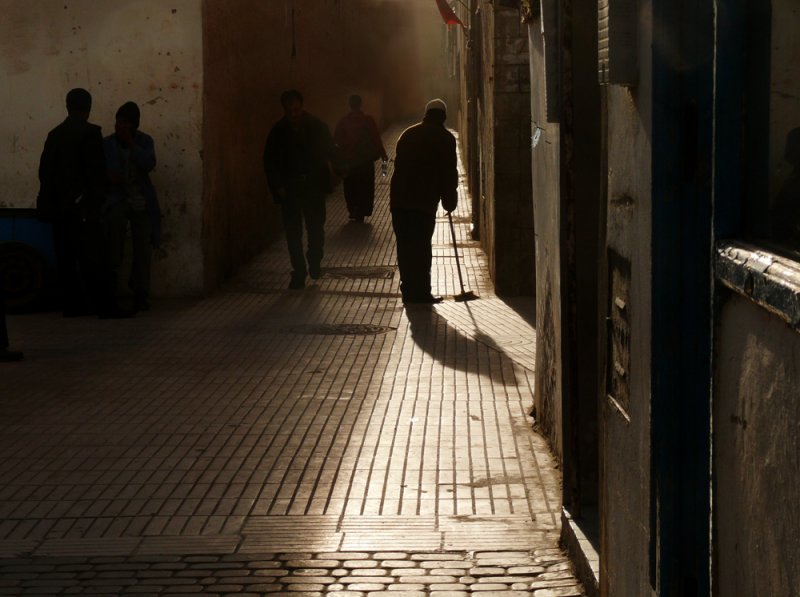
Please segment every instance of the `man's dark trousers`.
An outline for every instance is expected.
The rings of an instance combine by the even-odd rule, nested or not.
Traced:
[[[71,210],[53,222],[53,238],[63,298],[63,308],[65,315],[82,315],[102,308],[107,293],[105,288],[107,275],[102,265],[102,252],[105,244],[99,218],[86,218],[79,210]]]
[[[108,246],[107,256],[110,273],[112,296],[116,291],[118,271],[123,262],[129,222],[132,245],[132,265],[128,286],[134,293],[137,300],[148,300],[150,291],[150,270],[152,249],[151,240],[151,225],[148,213],[144,210],[135,210],[124,200],[110,207],[105,216],[105,227]]]
[[[343,188],[348,210],[351,217],[366,217],[371,216],[373,212],[375,189],[375,171],[373,162],[367,162],[351,169],[349,173],[344,179]]]
[[[405,301],[423,300],[431,296],[432,239],[435,227],[435,215],[419,211],[395,208],[391,210],[393,229],[396,237],[397,247],[397,257],[401,280],[401,293]]]
[[[282,217],[287,244],[294,275],[299,276],[305,276],[310,268],[313,277],[318,274],[323,255],[324,243],[324,227],[326,215],[325,195],[303,179],[288,184],[286,199],[281,203]],[[305,226],[309,246],[305,257],[303,253],[303,221]]]

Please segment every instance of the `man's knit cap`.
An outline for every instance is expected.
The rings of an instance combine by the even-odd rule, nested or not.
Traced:
[[[442,100],[437,98],[429,101],[426,105],[425,112],[427,113],[431,110],[440,110],[446,114],[447,110],[446,103]]]

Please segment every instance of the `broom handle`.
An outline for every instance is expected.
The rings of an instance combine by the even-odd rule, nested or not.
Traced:
[[[453,245],[457,267],[458,274],[460,285],[461,290],[461,294],[465,294],[463,279],[461,271],[458,252],[457,247],[455,231],[451,212],[447,212]]]

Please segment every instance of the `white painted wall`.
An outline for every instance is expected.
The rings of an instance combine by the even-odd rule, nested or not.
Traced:
[[[158,165],[152,177],[162,204],[165,259],[153,261],[153,287],[155,295],[193,295],[202,292],[201,214],[202,210],[202,0],[118,0],[99,2],[92,0],[0,0],[0,203],[0,207],[33,207],[38,189],[37,169],[46,133],[66,117],[64,98],[69,88],[84,87],[95,97],[90,121],[102,126],[104,134],[112,134],[115,110],[128,99],[138,103],[142,111],[141,129],[155,138]]]

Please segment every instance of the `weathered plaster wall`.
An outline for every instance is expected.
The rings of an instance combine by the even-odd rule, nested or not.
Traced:
[[[629,369],[626,374],[630,391],[627,407],[621,410],[608,399],[603,399],[600,411],[601,423],[601,594],[606,595],[650,595],[649,574],[650,456],[651,252],[652,175],[651,154],[652,106],[652,26],[646,17],[649,12],[649,3],[640,4],[639,49],[639,84],[631,88],[612,85],[607,88],[608,205],[607,210],[607,247],[630,263],[630,294],[626,307],[630,324]]]
[[[495,101],[494,121],[495,131],[495,212],[500,233],[496,237],[496,285],[498,293],[510,295],[532,295],[535,289],[534,224],[531,175],[530,98],[530,79],[527,25],[522,24],[519,9],[498,8],[495,15],[495,58],[494,79]]]
[[[796,498],[800,493],[800,449],[798,445],[800,424],[800,335],[776,317],[739,295],[731,295],[722,308],[718,324],[714,386],[714,512],[716,570],[715,581],[719,597],[746,595],[789,595],[797,591],[800,581],[800,512]]]
[[[158,166],[152,177],[162,203],[165,259],[153,261],[153,290],[156,295],[196,294],[202,290],[202,259],[199,239],[202,189],[201,130],[202,118],[202,49],[200,0],[176,0],[167,4],[159,0],[117,0],[107,3],[88,0],[25,0],[0,0],[0,78],[0,111],[4,115],[0,122],[0,206],[33,207],[38,189],[37,168],[46,133],[65,118],[64,97],[72,87],[86,87],[94,96],[91,120],[103,127],[104,135],[113,132],[114,115],[118,106],[128,100],[136,101],[142,109],[141,129],[155,137]]]
[[[427,99],[441,94],[453,104],[455,80],[450,77],[446,43],[447,33],[434,3],[409,3],[398,0],[324,0],[306,1],[206,0],[204,4],[205,78],[205,124],[204,128],[205,192],[203,243],[205,248],[206,286],[211,289],[278,234],[280,214],[268,195],[261,162],[264,143],[271,126],[283,115],[278,96],[284,89],[297,88],[304,94],[306,110],[325,120],[332,127],[347,111],[347,97],[354,92],[363,95],[365,110],[382,122],[421,118]],[[455,125],[458,107],[451,105],[451,125]]]
[[[533,229],[533,205],[531,199],[530,142],[529,133],[530,111],[530,89],[527,27],[521,23],[519,9],[483,1],[479,17],[482,21],[483,100],[479,110],[479,127],[482,180],[481,242],[488,255],[490,272],[499,294],[514,295],[531,295],[535,285]]]
[[[481,77],[477,82],[479,98],[477,109],[477,137],[480,187],[478,188],[480,204],[479,231],[481,245],[487,254],[490,276],[496,280],[496,237],[497,227],[495,208],[495,155],[494,148],[495,140],[494,113],[495,109],[494,80],[495,49],[494,38],[494,6],[485,0],[481,0],[479,12],[476,18],[481,20],[481,46],[478,50],[481,63]]]
[[[477,239],[480,234],[480,199],[478,123],[478,104],[481,103],[477,94],[480,87],[480,64],[479,57],[482,50],[480,39],[482,21],[479,14],[468,6],[455,5],[454,8],[470,33],[458,31],[455,37],[455,48],[456,70],[459,74],[458,85],[459,108],[457,126],[460,133],[459,144],[467,177],[467,187],[471,196],[472,214],[472,237]],[[478,0],[470,0],[471,5],[477,6]]]
[[[540,128],[538,142],[532,151],[532,196],[535,215],[536,297],[537,341],[535,411],[536,420],[547,437],[559,460],[563,459],[562,412],[562,382],[561,341],[562,315],[561,311],[560,210],[560,128],[558,123],[547,122],[546,114],[544,49],[541,23],[538,19],[528,25],[530,56],[531,104],[531,136]]]

